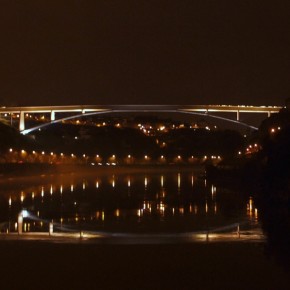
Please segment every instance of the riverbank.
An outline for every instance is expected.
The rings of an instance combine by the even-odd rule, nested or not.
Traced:
[[[116,174],[131,174],[163,172],[190,171],[194,171],[199,177],[204,175],[204,165],[127,165],[107,166],[75,165],[40,164],[29,164],[31,163],[15,164],[0,164],[0,184],[5,184],[5,186],[14,185],[22,185],[33,180],[34,183],[42,183],[45,181],[50,181],[72,175],[76,177],[99,175],[97,176]]]
[[[279,290],[286,289],[289,282],[289,275],[276,265],[274,261],[268,259],[264,254],[264,245],[260,243],[211,243],[147,245],[114,245],[68,244],[25,241],[0,241],[1,261],[1,288],[6,289],[118,289],[235,289],[272,289]]]
[[[135,165],[95,165],[73,164],[59,164],[37,163],[0,163],[0,177],[13,176],[11,175],[18,176],[28,175],[26,176],[42,173],[60,173],[83,172],[87,172],[96,171],[103,172],[122,171],[126,172],[127,171],[137,170],[139,172],[150,171],[154,170],[159,171],[160,169],[170,171],[168,170],[185,169],[203,169],[205,165],[201,164],[157,164]]]

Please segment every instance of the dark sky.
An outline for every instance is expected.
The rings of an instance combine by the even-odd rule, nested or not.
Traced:
[[[68,104],[241,104],[264,105],[283,105],[286,98],[290,96],[290,1],[246,0],[237,1],[209,0],[153,0],[118,1],[50,0],[46,1],[38,0],[0,0],[0,35],[1,39],[0,52],[0,100],[3,105],[45,105]]]

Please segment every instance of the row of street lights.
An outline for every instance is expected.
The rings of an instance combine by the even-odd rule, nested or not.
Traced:
[[[26,150],[16,150],[10,147],[6,160],[13,162],[20,162],[18,161],[36,163],[36,162],[51,163],[72,163],[90,163],[93,165],[97,164],[100,165],[105,165],[109,163],[113,165],[120,164],[135,164],[147,162],[174,163],[182,163],[188,162],[190,163],[203,161],[208,160],[221,160],[221,156],[208,156],[196,157],[192,156],[186,157],[179,155],[171,157],[168,157],[164,155],[154,158],[147,154],[142,157],[135,157],[129,153],[127,156],[118,158],[114,153],[108,157],[103,157],[98,154],[94,155],[89,155],[85,154],[79,155],[73,153],[69,154],[42,151],[38,152],[34,150],[30,152]]]

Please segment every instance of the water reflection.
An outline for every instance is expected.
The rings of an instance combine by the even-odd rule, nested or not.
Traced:
[[[250,196],[249,200],[247,204],[247,213],[250,219],[256,222],[258,222],[258,209],[255,207],[254,202],[252,197]]]
[[[55,181],[34,186],[32,181],[32,185],[17,191],[13,190],[2,191],[1,207],[7,207],[7,210],[0,213],[1,221],[9,221],[9,228],[11,232],[10,224],[15,223],[18,213],[24,208],[28,210],[38,218],[33,221],[27,220],[24,224],[24,231],[32,231],[45,230],[45,221],[52,221],[59,224],[62,228],[66,226],[84,230],[98,230],[136,232],[180,232],[212,229],[229,224],[244,221],[258,221],[258,212],[253,203],[253,199],[247,200],[237,192],[228,192],[199,178],[192,172],[180,172],[131,174],[114,174],[110,176],[102,175],[78,179],[77,175],[63,176]]]

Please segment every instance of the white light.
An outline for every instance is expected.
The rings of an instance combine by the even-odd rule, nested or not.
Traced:
[[[22,210],[22,214],[23,218],[25,218],[29,216],[29,212],[26,210]]]

